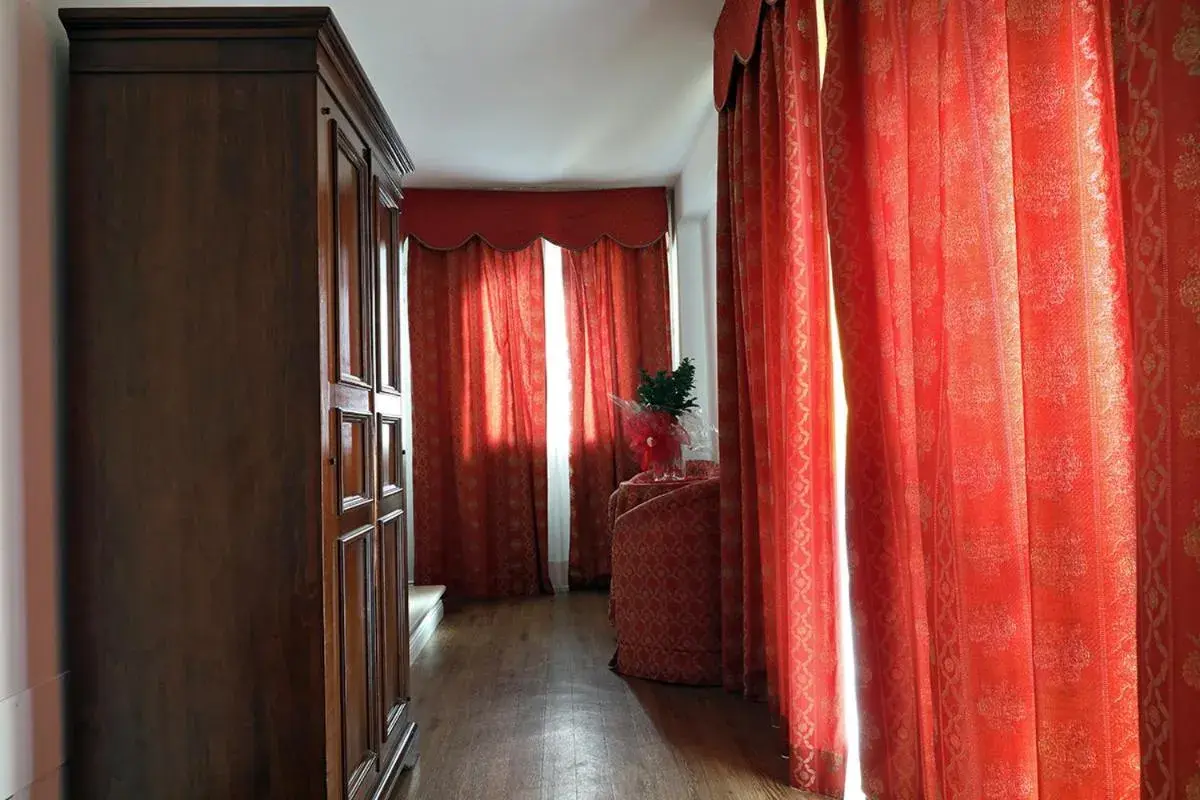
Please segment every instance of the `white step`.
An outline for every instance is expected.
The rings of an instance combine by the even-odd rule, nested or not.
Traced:
[[[443,597],[446,589],[444,585],[421,586],[411,585],[409,590],[410,658],[410,662],[415,662],[421,651],[432,638],[437,627],[444,615]]]

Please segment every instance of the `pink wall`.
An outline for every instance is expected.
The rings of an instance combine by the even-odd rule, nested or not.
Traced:
[[[60,84],[65,70],[65,47],[59,28],[32,0],[0,0],[0,797],[58,798],[58,774],[62,760],[62,684],[59,627],[56,481],[56,357],[54,339],[54,279],[59,250]]]

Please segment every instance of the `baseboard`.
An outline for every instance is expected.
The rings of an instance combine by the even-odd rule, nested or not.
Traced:
[[[64,796],[63,767],[59,767],[46,776],[38,779],[33,784],[22,789],[12,795],[11,800],[61,800]]]
[[[64,762],[63,729],[63,697],[65,674],[55,677],[21,693],[0,700],[0,797],[6,798],[47,797],[48,780],[57,785],[56,776]]]
[[[444,616],[444,602],[439,600],[437,604],[427,612],[410,637],[410,663],[415,662],[423,649],[432,638],[437,628]]]

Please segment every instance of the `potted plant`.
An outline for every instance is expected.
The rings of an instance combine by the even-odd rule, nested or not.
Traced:
[[[676,369],[671,371],[659,371],[652,375],[641,369],[636,401],[614,398],[624,414],[624,427],[627,440],[643,471],[650,472],[655,480],[678,480],[684,478],[683,448],[691,443],[691,437],[681,420],[699,407],[694,395],[695,367],[690,358],[684,358]]]

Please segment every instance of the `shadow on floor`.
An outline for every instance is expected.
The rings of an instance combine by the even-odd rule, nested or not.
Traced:
[[[782,745],[782,732],[771,723],[768,707],[764,704],[749,701],[720,689],[678,686],[618,675],[636,698],[656,730],[675,749],[701,761],[723,763],[729,770],[771,779],[783,784],[787,782],[787,763]]]

